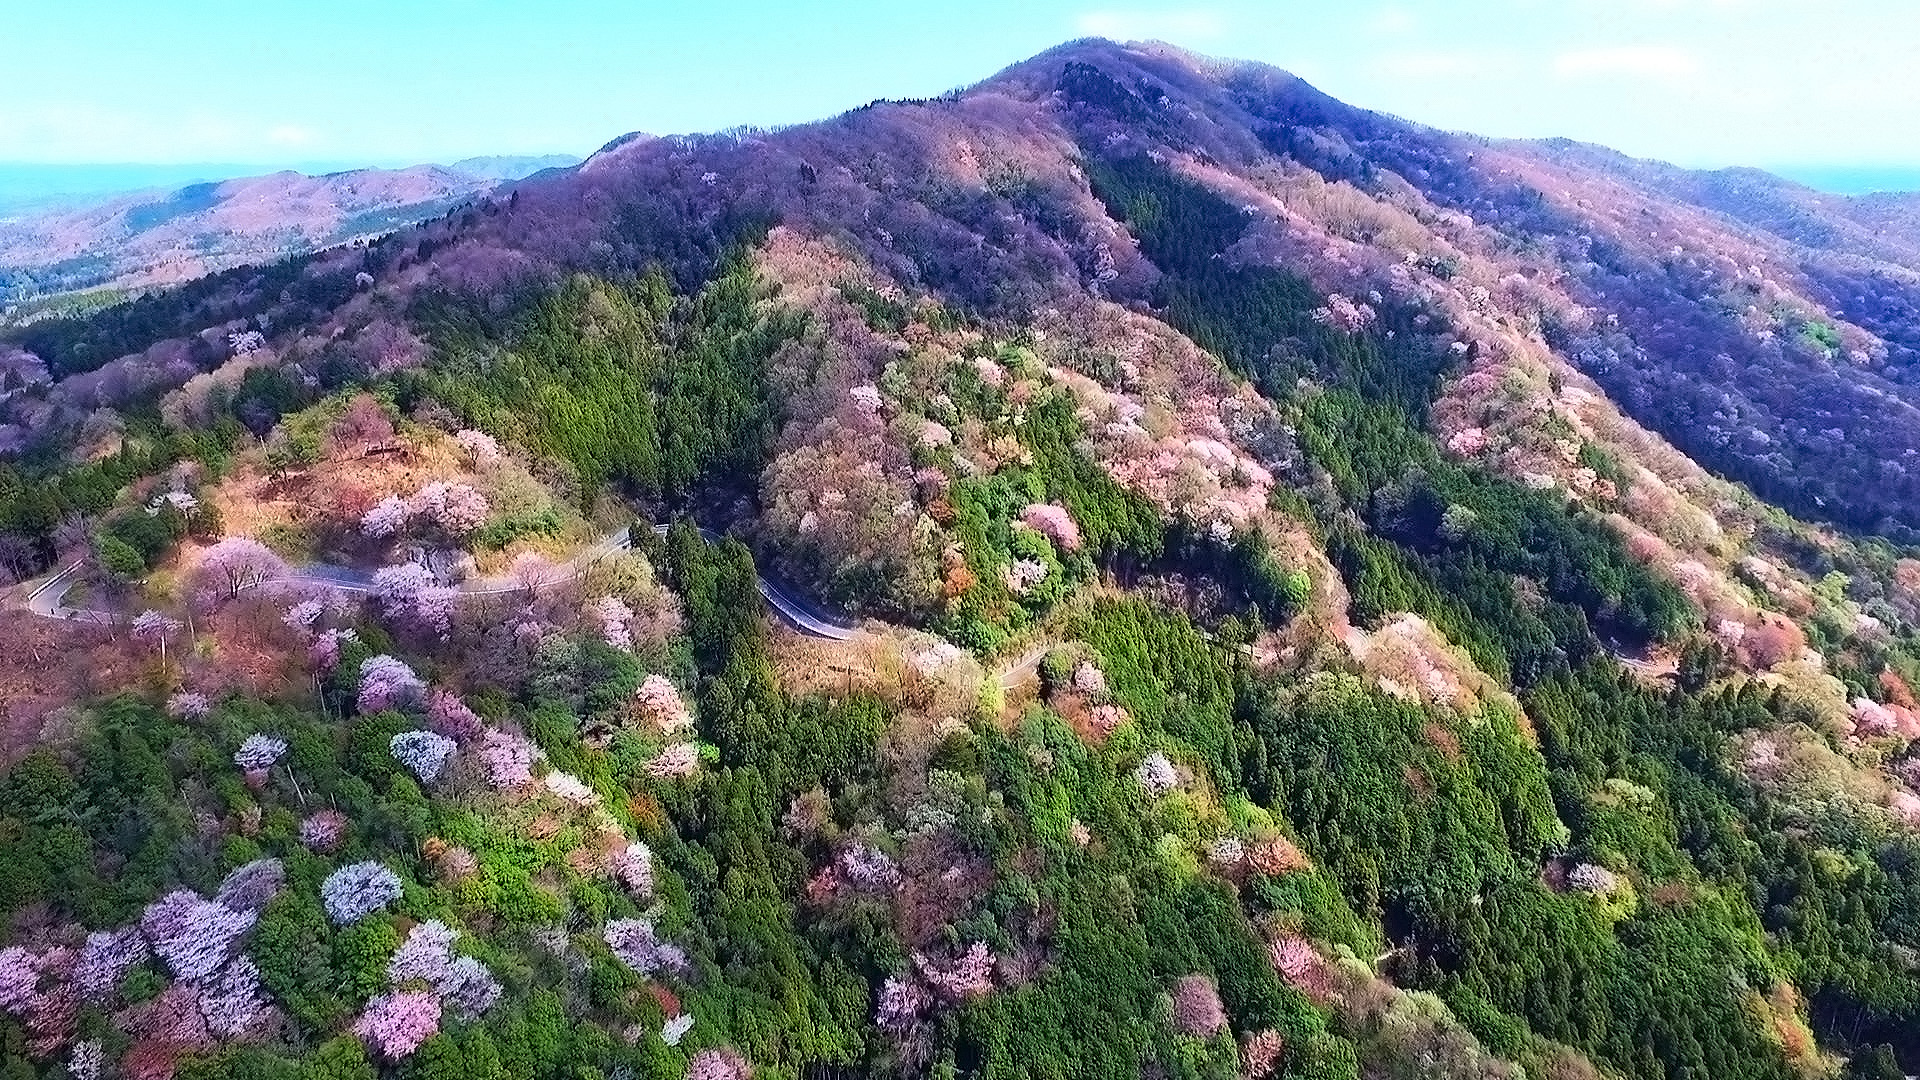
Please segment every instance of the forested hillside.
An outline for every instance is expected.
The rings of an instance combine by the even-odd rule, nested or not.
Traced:
[[[0,621],[0,1075],[25,1079],[750,1077],[1873,1078],[1920,1071],[1920,564],[1907,547],[1910,491],[1858,441],[1804,429],[1871,397],[1877,440],[1907,440],[1895,325],[1826,305],[1819,250],[1888,276],[1900,252],[1802,228],[1818,209],[1781,195],[1768,213],[1713,186],[1564,145],[1493,145],[1347,109],[1282,73],[1149,47],[1079,42],[936,101],[888,102],[780,133],[616,141],[585,165],[372,243],[204,279],[87,316],[39,321],[0,344],[0,567],[17,580]],[[1759,375],[1813,371],[1827,391],[1782,395]],[[1718,404],[1691,364],[1724,349]]]

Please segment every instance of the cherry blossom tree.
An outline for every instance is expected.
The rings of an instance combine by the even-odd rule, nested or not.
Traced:
[[[455,433],[454,439],[475,466],[484,468],[497,463],[502,456],[499,444],[492,436],[476,429],[467,428]]]
[[[688,1064],[687,1080],[750,1080],[753,1073],[752,1065],[740,1054],[731,1048],[717,1047],[702,1050],[693,1055]]]
[[[388,442],[395,437],[395,427],[384,406],[370,394],[362,393],[354,396],[328,430],[329,450],[335,454],[356,452]]]
[[[18,1017],[28,1033],[27,1049],[30,1055],[48,1057],[72,1037],[77,1020],[81,998],[73,976],[79,958],[74,950],[59,945],[35,953],[18,945],[0,950],[0,1010]]]
[[[1156,796],[1165,795],[1179,785],[1178,772],[1165,754],[1156,751],[1148,755],[1135,770],[1136,779],[1149,794]]]
[[[248,736],[234,754],[234,761],[242,770],[249,785],[257,789],[264,784],[271,768],[288,749],[286,741],[278,736],[261,733],[256,733]]]
[[[667,1019],[663,1024],[660,1033],[661,1040],[668,1046],[677,1046],[694,1025],[695,1019],[691,1013],[683,1013]]]
[[[385,653],[367,658],[361,665],[359,690],[357,702],[360,712],[367,714],[393,708],[409,706],[420,701],[426,692],[426,685],[405,662]]]
[[[843,848],[837,857],[836,864],[842,876],[857,889],[870,892],[883,892],[892,888],[900,882],[900,871],[891,857],[869,843],[856,842]]]
[[[547,790],[565,801],[581,807],[590,807],[598,804],[599,796],[593,789],[571,773],[555,770],[547,773],[543,778],[543,783]]]
[[[387,970],[389,980],[396,986],[403,987],[410,982],[422,982],[430,986],[443,1003],[464,1019],[473,1020],[496,1003],[501,993],[500,984],[477,959],[452,954],[452,946],[458,934],[439,920],[429,920],[415,926],[390,961]]]
[[[428,697],[427,710],[428,723],[433,730],[456,741],[469,741],[479,736],[484,728],[484,722],[458,695],[446,690],[435,689]]]
[[[390,740],[390,751],[398,761],[423,782],[432,782],[440,776],[448,759],[452,756],[457,748],[454,740],[432,731],[409,731],[395,734]]]
[[[634,842],[612,856],[611,863],[614,877],[628,893],[638,900],[645,900],[652,896],[655,885],[651,851],[644,843]]]
[[[167,703],[167,710],[170,715],[178,719],[193,720],[204,719],[211,711],[211,701],[203,694],[187,691],[183,691],[170,696]]]
[[[633,645],[630,627],[635,615],[632,609],[617,596],[602,596],[590,605],[590,613],[599,624],[602,637],[608,645],[621,650],[631,650]]]
[[[75,971],[76,986],[85,1000],[96,1003],[105,1002],[113,995],[126,975],[149,958],[151,950],[139,926],[131,925],[114,930],[95,931],[89,934],[80,952]]]
[[[409,1056],[423,1043],[438,1032],[442,1006],[433,995],[422,991],[401,991],[382,995],[371,1001],[353,1026],[354,1033],[383,1059],[395,1063]]]
[[[299,831],[299,837],[302,844],[312,850],[323,853],[334,851],[345,837],[349,822],[345,815],[334,809],[323,809],[302,820]]]
[[[482,735],[479,751],[481,760],[493,785],[502,789],[519,788],[532,782],[532,766],[538,755],[538,749],[522,736],[495,728],[489,728]]]
[[[691,775],[698,767],[699,753],[697,745],[690,741],[667,745],[646,767],[650,776],[661,779]]]
[[[1178,980],[1172,993],[1171,1009],[1174,1026],[1183,1033],[1198,1038],[1208,1038],[1225,1028],[1227,1017],[1213,980],[1205,975],[1193,974]]]
[[[218,1039],[237,1039],[255,1033],[270,1014],[259,970],[252,960],[243,955],[236,958],[198,988],[199,1008],[210,1034]]]
[[[67,1066],[69,1074],[74,1080],[99,1080],[103,1073],[105,1065],[105,1052],[103,1044],[97,1039],[78,1040],[72,1046]]]
[[[677,687],[663,675],[648,675],[636,692],[636,700],[643,716],[657,725],[667,734],[677,734],[692,729],[693,719]]]
[[[167,639],[181,630],[184,625],[181,621],[154,610],[148,609],[135,616],[129,623],[130,634],[136,640],[161,650],[163,657]]]
[[[395,873],[376,862],[366,861],[341,867],[328,876],[322,884],[322,902],[331,919],[339,925],[351,924],[385,908],[402,895],[402,883]]]
[[[285,869],[280,860],[272,858],[259,858],[244,864],[228,874],[215,894],[215,901],[236,911],[261,912],[285,885]]]
[[[382,568],[374,574],[371,593],[387,616],[423,632],[444,636],[449,632],[458,595],[457,589],[439,584],[432,571],[415,562]]]
[[[603,933],[603,937],[614,956],[627,966],[642,975],[650,975],[659,970],[679,971],[685,967],[686,959],[684,952],[676,946],[660,940],[651,922],[645,919],[615,919],[608,923]]]
[[[414,501],[419,513],[428,518],[447,535],[461,537],[484,525],[489,512],[488,502],[480,492],[467,484],[433,481],[424,485],[416,495]]]
[[[914,963],[927,983],[945,999],[956,1002],[986,994],[991,990],[995,959],[985,942],[975,942],[952,963],[939,963],[919,953],[913,955]]]
[[[558,572],[557,568],[545,557],[534,551],[523,551],[513,558],[508,574],[518,587],[530,594],[539,591],[554,580]]]
[[[1285,1041],[1276,1029],[1268,1028],[1247,1035],[1240,1048],[1241,1074],[1248,1080],[1264,1080],[1275,1072],[1285,1048]]]
[[[178,978],[190,983],[202,981],[214,974],[238,952],[242,938],[257,921],[257,912],[234,909],[187,890],[177,890],[150,905],[141,916],[140,927],[152,949]]]
[[[338,665],[343,645],[357,640],[357,634],[350,628],[343,629],[327,629],[317,634],[308,649],[309,659],[316,669],[322,672],[330,672]]]
[[[286,563],[266,545],[251,537],[234,536],[222,539],[207,549],[192,573],[196,593],[206,600],[215,603],[237,597],[240,592],[286,576],[289,572]]]
[[[889,976],[884,980],[876,1002],[874,1022],[882,1030],[900,1034],[910,1030],[933,1006],[933,999],[924,984],[909,974]]]
[[[308,598],[297,602],[289,606],[282,618],[283,623],[295,631],[311,632],[325,612],[327,605],[320,599]]]
[[[1083,543],[1079,527],[1065,508],[1055,504],[1036,503],[1026,506],[1022,511],[1019,520],[1021,524],[1046,536],[1064,551],[1078,551]]]
[[[128,1012],[121,1021],[135,1042],[121,1061],[121,1073],[129,1080],[170,1080],[181,1057],[213,1048],[214,1040],[202,1013],[199,993],[190,984],[175,983],[162,991],[156,998]]]
[[[361,534],[370,539],[382,539],[396,535],[406,528],[412,516],[412,509],[406,500],[399,496],[389,494],[362,515],[360,522]]]
[[[1089,661],[1083,661],[1073,670],[1072,683],[1075,691],[1093,701],[1104,701],[1108,691],[1107,679],[1103,671]]]
[[[1331,990],[1331,979],[1325,961],[1307,940],[1294,935],[1288,935],[1277,938],[1269,945],[1271,963],[1284,981],[1317,1001],[1325,1001]]]
[[[1567,874],[1567,884],[1578,890],[1603,896],[1611,894],[1620,888],[1620,881],[1617,875],[1603,867],[1590,863],[1580,863]]]

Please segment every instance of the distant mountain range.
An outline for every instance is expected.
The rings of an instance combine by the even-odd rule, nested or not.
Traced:
[[[176,282],[237,265],[279,258],[371,235],[440,214],[469,197],[545,170],[569,167],[579,160],[567,155],[474,157],[446,165],[422,165],[399,169],[357,169],[312,175],[290,170],[255,176],[234,176],[237,166],[0,165],[0,303],[103,286],[138,286]]]

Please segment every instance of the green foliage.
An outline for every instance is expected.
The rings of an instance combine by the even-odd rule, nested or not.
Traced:
[[[501,551],[519,540],[537,536],[554,537],[559,535],[563,526],[558,511],[552,507],[544,507],[538,510],[502,515],[488,521],[472,534],[472,543],[477,547]]]
[[[476,426],[571,467],[583,497],[611,482],[649,499],[679,503],[704,483],[750,487],[764,462],[779,422],[777,398],[767,380],[767,362],[779,344],[802,331],[799,316],[768,304],[772,296],[742,259],[690,300],[677,300],[659,273],[622,284],[579,276],[530,303],[505,326],[443,298],[423,303],[415,315],[429,326],[438,346],[436,361],[417,386]],[[490,541],[539,524],[538,520],[500,523],[487,535]]]

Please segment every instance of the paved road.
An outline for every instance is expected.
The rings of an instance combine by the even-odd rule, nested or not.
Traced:
[[[761,574],[756,574],[756,585],[761,595],[789,626],[809,636],[830,640],[845,641],[858,636],[861,631],[856,627],[846,625],[811,606],[788,587]],[[625,530],[606,541],[623,549],[631,546],[631,538]],[[702,526],[699,533],[710,543],[717,543],[724,537]],[[670,527],[664,524],[656,524],[652,527],[657,535],[666,536]]]
[[[105,624],[111,623],[115,617],[112,613],[63,606],[62,602],[74,583],[74,578],[81,565],[77,562],[62,570],[31,590],[27,596],[27,610],[33,614],[48,618]]]
[[[821,639],[844,641],[858,636],[862,631],[817,610],[786,586],[761,575],[756,580],[758,591],[784,622],[801,633]],[[41,617],[106,624],[114,621],[114,613],[66,606],[62,603],[81,564],[76,562],[34,588],[27,596],[27,610]],[[289,580],[311,582],[349,593],[369,593],[373,579],[372,571],[329,564],[315,564],[293,568]],[[610,534],[584,552],[555,567],[553,575],[541,587],[562,583],[580,575],[587,566],[613,552],[627,550],[633,545],[630,530],[623,528]],[[522,586],[508,578],[478,578],[460,584],[459,591],[466,596],[498,595],[518,591]],[[721,541],[721,535],[702,527],[701,533],[711,544]],[[669,525],[653,525],[656,535],[666,535]]]
[[[999,677],[999,682],[1002,689],[1011,689],[1017,686],[1036,671],[1052,647],[1051,644],[1042,644],[1034,647],[1013,662]]]

